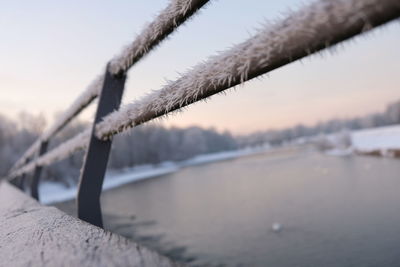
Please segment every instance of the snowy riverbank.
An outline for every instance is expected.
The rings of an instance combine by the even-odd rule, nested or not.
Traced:
[[[317,143],[323,141],[329,148],[324,150],[327,155],[344,156],[354,154],[366,154],[386,156],[397,156],[400,151],[400,125],[367,129],[350,132],[343,132],[320,137],[315,137],[312,142]],[[178,162],[166,162],[155,165],[147,165],[134,167],[121,170],[111,170],[107,172],[103,186],[103,190],[108,190],[129,183],[141,180],[173,173],[185,167],[221,161],[264,152],[271,148],[267,147],[251,148],[233,151],[228,151],[210,154],[200,155],[184,161]],[[77,192],[77,187],[66,188],[62,183],[48,182],[44,182],[40,184],[40,195],[42,203],[49,204],[74,199]],[[303,142],[304,145],[309,142]]]
[[[190,166],[205,164],[215,162],[232,159],[244,156],[256,154],[265,152],[270,149],[267,145],[264,147],[250,148],[233,151],[228,151],[209,154],[200,155],[184,161],[178,162],[166,162],[155,165],[146,165],[123,169],[124,170],[111,170],[107,172],[103,186],[103,190],[108,190],[128,183],[169,174],[177,171],[182,168]],[[77,187],[66,187],[60,183],[46,181],[40,184],[39,188],[40,198],[42,203],[47,204],[61,202],[74,199],[77,193]]]
[[[331,155],[340,156],[354,154],[364,154],[382,156],[400,156],[400,125],[394,125],[383,127],[366,129],[349,132],[342,132],[325,136],[324,142],[328,143],[330,149],[326,150],[326,154]]]
[[[385,150],[400,149],[400,125],[395,125],[393,126],[381,127],[362,130],[356,131],[351,134],[352,144],[355,150],[364,151]]]

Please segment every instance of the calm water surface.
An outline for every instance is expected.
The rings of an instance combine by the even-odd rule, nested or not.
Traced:
[[[174,174],[130,184],[104,193],[102,200],[106,226],[114,231],[135,239],[178,259],[191,260],[193,265],[250,266],[400,266],[400,160],[369,157],[333,157],[306,150],[297,150],[252,156],[224,162],[186,168]],[[271,230],[274,223],[283,224],[283,230],[277,233]]]

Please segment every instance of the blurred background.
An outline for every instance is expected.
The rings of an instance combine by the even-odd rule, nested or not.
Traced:
[[[210,100],[192,105],[183,112],[136,128],[114,139],[102,200],[106,225],[108,229],[139,241],[177,260],[195,265],[224,266],[390,266],[400,264],[397,248],[400,244],[400,209],[398,203],[400,140],[400,78],[398,74],[400,57],[400,24],[395,21],[326,51],[273,71],[262,78],[250,81]],[[107,61],[129,43],[156,14],[168,4],[168,0],[140,1],[16,1],[1,3],[0,16],[2,39],[0,47],[0,173],[3,177],[12,165],[40,135],[74,100],[104,68]],[[220,0],[214,1],[130,70],[123,100],[125,104],[161,87],[204,59],[247,39],[266,23],[273,22],[311,1],[290,0],[276,1],[256,1]],[[69,213],[75,214],[74,200],[83,152],[44,169],[40,190],[43,203],[54,204]],[[65,129],[49,144],[53,147],[87,128],[93,118],[94,104]]]

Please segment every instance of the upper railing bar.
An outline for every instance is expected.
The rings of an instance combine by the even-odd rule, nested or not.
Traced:
[[[99,77],[92,82],[92,83],[74,102],[59,118],[53,125],[53,126],[46,131],[38,140],[34,142],[31,146],[17,162],[16,162],[11,170],[12,171],[22,166],[26,158],[31,157],[39,150],[42,142],[49,142],[51,137],[52,137],[60,131],[75,117],[93,101],[97,97],[99,85],[98,84],[102,77]]]
[[[375,27],[397,18],[400,16],[400,0],[322,0],[313,3],[289,15],[281,21],[262,30],[252,38],[196,66],[180,78],[168,84],[158,91],[154,91],[143,98],[122,107],[105,118],[96,128],[96,135],[103,140],[117,133],[148,121],[218,93],[282,66],[336,44]]]
[[[285,19],[261,31],[247,41],[199,65],[182,77],[174,82],[140,100],[126,106],[106,117],[104,121],[96,126],[96,133],[99,138],[107,138],[126,129],[153,119],[227,89],[233,86],[316,52],[394,19],[400,17],[400,2],[396,0],[321,0],[291,14]],[[49,164],[60,159],[67,157],[70,153],[83,147],[88,137],[88,133],[86,132],[67,141],[69,148],[57,148],[37,160],[41,164]],[[32,162],[30,167],[10,175],[14,177],[32,169]]]
[[[179,26],[192,16],[198,10],[206,4],[210,0],[171,0],[168,6],[163,10],[159,14],[153,22],[146,26],[143,30],[135,39],[132,43],[123,50],[121,54],[113,58],[110,62],[110,69],[112,73],[117,75],[121,73],[126,73],[130,67],[131,67],[153,49]],[[98,96],[104,76],[100,74],[89,86],[60,117],[51,128],[42,135],[41,138],[34,143],[13,166],[9,172],[13,172],[22,166],[28,157],[32,157],[39,148],[42,141],[48,141],[85,108]]]
[[[110,62],[109,69],[111,73],[118,75],[122,73],[125,74],[129,69],[131,67],[145,55],[155,47],[179,26],[183,23],[197,11],[210,1],[208,0],[172,0],[169,4],[151,23],[147,25],[145,29],[137,36],[135,40],[122,51],[122,53],[115,57]]]

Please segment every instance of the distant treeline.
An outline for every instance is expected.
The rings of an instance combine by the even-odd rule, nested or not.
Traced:
[[[262,131],[239,137],[237,139],[240,146],[255,146],[267,143],[274,145],[278,145],[298,138],[338,132],[344,129],[351,130],[356,130],[360,129],[386,126],[400,123],[400,101],[398,101],[388,105],[384,112],[371,114],[366,116],[348,119],[334,119],[318,123],[313,126],[306,126],[301,124],[288,128],[280,130],[272,130]]]
[[[155,164],[166,161],[178,161],[187,159],[201,154],[238,149],[243,147],[263,145],[267,143],[277,145],[302,137],[337,132],[343,129],[355,130],[365,128],[377,127],[400,123],[400,100],[387,106],[384,112],[372,114],[362,117],[350,119],[335,119],[319,123],[314,126],[307,126],[301,125],[281,130],[268,130],[242,136],[234,136],[227,131],[222,133],[212,129],[204,129],[199,127],[177,128],[169,128],[152,123],[134,128],[130,133],[118,135],[114,139],[108,168],[118,169],[143,164]],[[46,122],[43,116],[34,116],[24,113],[19,116],[18,120],[14,121],[0,115],[0,175],[3,176],[12,165],[39,136],[45,127]],[[71,157],[46,168],[43,176],[52,179],[61,179],[66,182],[76,182],[82,164],[83,152],[78,152]],[[52,140],[50,144],[50,149],[85,129],[88,125],[82,122],[77,121],[72,123]]]
[[[187,159],[200,154],[213,153],[221,151],[234,150],[238,148],[235,138],[228,132],[221,133],[212,128],[208,129],[204,129],[199,127],[177,128],[173,127],[169,128],[159,125],[150,123],[150,124],[137,127],[128,133],[119,135],[114,138],[111,155],[108,168],[117,169],[145,164],[155,164],[166,161],[178,161]],[[39,136],[46,124],[43,116],[34,116],[24,113],[19,116],[18,121],[12,121],[0,115],[0,175],[3,176],[12,165]],[[61,179],[67,183],[75,183],[79,176],[79,172],[82,164],[83,152],[78,152],[69,158],[45,168],[43,176],[52,180],[57,179]],[[50,142],[49,150],[78,133],[84,130],[89,125],[78,121],[70,124],[68,127],[58,134],[56,138]]]

